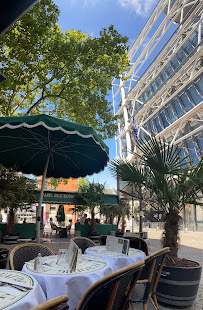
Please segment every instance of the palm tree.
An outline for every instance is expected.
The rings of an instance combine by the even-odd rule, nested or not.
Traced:
[[[180,150],[177,146],[168,144],[165,140],[158,140],[154,137],[147,141],[141,140],[137,142],[137,152],[132,154],[139,161],[139,165],[122,161],[112,161],[110,165],[113,174],[117,173],[121,180],[126,181],[129,179],[131,184],[135,184],[137,189],[140,187],[142,193],[147,193],[149,204],[156,208],[158,207],[165,212],[164,222],[165,220],[164,230],[162,238],[162,243],[164,247],[169,246],[171,250],[168,259],[172,265],[177,263],[178,257],[179,230],[181,219],[180,212],[186,204],[200,204],[198,194],[202,193],[203,175],[203,161],[201,160],[197,166],[192,166],[187,157],[181,159]]]

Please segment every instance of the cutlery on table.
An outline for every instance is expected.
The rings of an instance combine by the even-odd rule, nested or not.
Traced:
[[[3,281],[0,281],[0,286],[9,286],[17,289],[23,292],[26,292],[32,289],[31,287],[24,286],[18,285],[20,284],[15,284]]]

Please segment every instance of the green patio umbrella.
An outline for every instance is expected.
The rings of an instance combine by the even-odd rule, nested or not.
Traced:
[[[109,158],[108,154],[109,152],[108,148],[92,128],[66,121],[42,114],[42,115],[11,117],[0,117],[0,162],[7,168],[15,166],[17,171],[28,174],[33,174],[37,176],[43,175],[39,203],[37,218],[37,242],[40,242],[40,227],[41,207],[44,188],[46,178],[52,177],[57,178],[74,178],[83,177],[102,171],[107,164]]]
[[[63,205],[59,205],[59,207],[57,213],[57,217],[56,215],[57,219],[57,220],[59,223],[64,222],[65,222],[65,218],[64,207]]]

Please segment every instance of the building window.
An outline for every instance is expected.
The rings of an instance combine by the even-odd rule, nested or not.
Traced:
[[[182,101],[185,108],[187,112],[193,108],[193,106],[188,97],[186,94],[187,93],[183,93],[180,97],[180,98]]]
[[[160,123],[160,121],[158,115],[155,119],[155,122],[158,132],[161,132],[163,129]]]
[[[176,112],[179,118],[184,115],[184,112],[178,100],[176,99],[174,100],[174,104],[176,111]]]
[[[192,44],[188,41],[184,43],[183,48],[186,53],[189,54],[192,52],[193,48]]]
[[[168,72],[169,76],[173,73],[173,69],[170,63],[168,63],[165,68],[166,68],[167,72]]]
[[[179,63],[176,57],[174,56],[171,61],[173,66],[174,66],[175,70],[179,65]]]
[[[198,164],[199,160],[198,155],[197,157],[197,152],[196,147],[194,143],[195,142],[191,142],[189,143],[188,144],[188,150],[190,155],[190,159],[191,158],[193,162],[192,163],[193,165]]]
[[[163,124],[165,128],[169,126],[169,124],[168,120],[164,111],[162,112],[161,112],[160,116],[161,116]]]
[[[197,86],[203,95],[203,78],[202,77],[196,82]],[[202,76],[202,75],[201,74],[201,76]]]
[[[176,121],[176,119],[172,106],[169,105],[166,110],[167,110],[168,115],[171,122],[172,123]]]
[[[186,58],[186,56],[183,50],[181,48],[176,54],[178,58],[179,58],[181,62]]]
[[[196,47],[198,42],[198,36],[196,30],[190,37],[190,41],[194,47]]]
[[[200,151],[201,156],[203,156],[203,137],[199,136],[201,137],[197,137],[197,141]]]
[[[191,96],[193,100],[195,105],[199,104],[202,100],[202,98],[198,92],[197,91],[197,90],[193,84],[192,86],[188,88],[188,91]]]
[[[160,75],[164,82],[168,77],[165,71],[162,71],[160,74]]]
[[[50,209],[49,209],[51,214],[56,214],[56,204],[50,204]]]

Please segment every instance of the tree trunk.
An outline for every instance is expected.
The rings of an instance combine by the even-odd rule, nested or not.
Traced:
[[[163,247],[170,247],[170,252],[167,256],[166,264],[170,265],[174,265],[176,264],[178,260],[178,255],[179,239],[179,227],[181,220],[181,216],[180,216],[178,211],[174,211],[167,214],[166,215],[164,219],[164,231],[161,239]]]
[[[123,216],[122,219],[122,225],[121,232],[124,233],[125,231],[125,226],[126,222]]]
[[[96,224],[94,216],[95,216],[94,211],[94,209],[92,209],[91,212],[91,233],[94,234],[96,233]]]
[[[118,227],[120,222],[121,217],[119,216],[118,215],[117,225],[117,229],[118,231]]]
[[[11,210],[10,208],[8,217],[7,222],[7,233],[9,234],[13,234],[14,232],[14,222],[15,214],[12,208]]]

